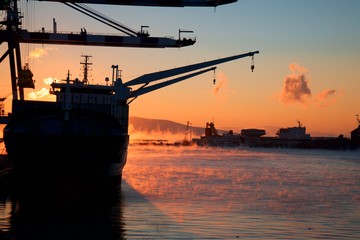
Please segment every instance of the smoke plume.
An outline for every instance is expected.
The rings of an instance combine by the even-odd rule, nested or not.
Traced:
[[[305,73],[306,73],[306,69],[296,64],[290,64],[289,67],[291,71],[289,75],[284,78],[283,85],[283,89],[280,96],[280,100],[285,104],[290,103],[299,103],[306,104],[307,101],[310,96],[311,98],[311,91],[309,87],[309,82],[308,78]]]
[[[218,72],[217,77],[213,80],[217,80],[213,83],[215,84],[212,91],[214,96],[215,96],[221,99],[226,100],[226,98],[229,92],[228,85],[228,80],[226,76],[222,72]]]
[[[317,101],[320,105],[320,107],[326,107],[331,104],[336,102],[336,101],[339,96],[338,91],[337,91],[334,89],[328,89],[324,90],[317,95]]]
[[[172,129],[162,130],[161,130],[159,125],[157,129],[149,130],[140,130],[135,128],[133,124],[129,124],[129,132],[131,136],[131,142],[135,142],[139,141],[140,142],[144,140],[152,140],[163,141],[167,143],[179,142],[185,139],[189,140],[191,139],[186,139],[190,137],[189,135],[188,137],[185,128],[183,132],[175,132],[170,130]],[[192,133],[192,137],[198,137],[193,133]]]
[[[318,95],[318,99],[321,100],[326,99],[335,95],[336,91],[335,89],[330,89],[332,90],[326,89],[328,90],[325,90],[319,93]]]

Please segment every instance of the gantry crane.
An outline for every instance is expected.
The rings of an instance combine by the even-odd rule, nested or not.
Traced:
[[[33,75],[28,66],[22,67],[20,55],[20,43],[49,44],[78,45],[125,47],[166,48],[170,47],[175,48],[183,47],[192,45],[197,41],[193,38],[181,38],[180,33],[183,31],[179,30],[179,39],[164,37],[150,37],[149,32],[142,30],[149,26],[142,26],[140,31],[136,31],[107,17],[83,4],[84,3],[126,5],[148,6],[181,7],[189,6],[210,7],[236,2],[236,0],[131,0],[73,0],[69,1],[53,0],[46,0],[53,2],[60,2],[125,34],[124,36],[112,35],[100,35],[88,33],[82,28],[80,32],[72,33],[62,33],[57,31],[55,19],[53,23],[54,27],[52,32],[47,32],[43,29],[38,32],[31,32],[25,29],[21,29],[21,17],[17,4],[17,0],[8,0],[0,2],[0,11],[6,11],[6,19],[0,23],[5,26],[5,29],[0,28],[0,44],[8,42],[8,50],[0,57],[0,63],[7,57],[9,58],[13,100],[24,100],[24,88],[34,88],[34,84]],[[231,57],[210,61],[206,63],[196,64],[184,67],[145,75],[124,84],[125,88],[137,84],[143,84],[145,85],[125,98],[135,98],[140,95],[154,90],[215,69],[214,65],[233,60],[247,56],[252,56],[260,52],[256,51]],[[196,70],[202,69],[209,66],[213,67],[204,70],[161,83],[151,86],[146,86],[152,81]]]
[[[195,44],[195,39],[176,39],[165,37],[150,37],[148,33],[143,31],[137,32],[130,29],[125,26],[112,21],[97,13],[89,8],[76,3],[76,1],[66,2],[63,3],[112,27],[124,33],[124,36],[112,35],[103,35],[91,34],[84,31],[73,33],[59,33],[56,27],[56,23],[54,20],[54,28],[52,32],[46,32],[44,30],[37,32],[31,32],[25,29],[21,29],[21,15],[18,8],[18,0],[5,0],[0,2],[0,11],[6,12],[6,18],[0,22],[0,26],[5,26],[5,28],[0,28],[0,44],[4,43],[8,43],[8,50],[0,57],[0,64],[7,56],[9,59],[13,100],[24,100],[24,88],[34,88],[34,81],[32,78],[33,75],[28,67],[23,68],[21,62],[20,43],[51,44],[77,45],[100,46],[131,47],[144,47],[157,48],[174,47],[178,48]],[[135,0],[132,5],[141,5],[141,1],[137,4]],[[185,4],[195,2],[192,0],[187,0]],[[102,3],[108,4],[108,1],[99,1],[100,5]],[[86,2],[94,3],[98,3],[92,0]],[[174,2],[171,0],[163,1],[164,2]],[[118,0],[119,4],[125,2]],[[111,2],[116,4],[116,0]],[[142,3],[147,3],[147,0]]]

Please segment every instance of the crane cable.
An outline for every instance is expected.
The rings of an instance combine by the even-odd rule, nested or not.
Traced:
[[[138,34],[136,31],[129,28],[109,18],[97,11],[84,4],[79,4],[72,2],[62,2],[66,5],[96,20],[113,28],[127,35],[132,36],[137,36]]]
[[[35,25],[35,2],[33,1],[25,1],[27,2],[22,2],[22,6],[24,10],[24,14],[23,18],[27,21],[24,21],[24,26],[26,30],[30,30],[31,31],[34,29]],[[21,51],[21,56],[23,66],[24,65],[28,65],[30,69],[34,67],[34,58],[32,55],[33,50],[34,52],[34,47],[33,45],[29,43],[25,43],[24,46],[24,51]]]

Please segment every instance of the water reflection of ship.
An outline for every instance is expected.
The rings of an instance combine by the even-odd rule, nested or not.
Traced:
[[[223,146],[227,147],[232,146],[265,147],[280,148],[302,148],[337,149],[354,149],[360,147],[360,122],[358,119],[359,126],[351,132],[351,138],[349,139],[340,134],[338,137],[311,137],[310,134],[306,133],[306,128],[298,120],[298,126],[285,128],[280,128],[277,132],[275,137],[266,137],[266,130],[253,128],[249,129],[242,129],[240,134],[236,134],[231,130],[228,132],[221,135],[218,132],[213,122],[206,123],[205,132],[205,136],[201,136],[200,138],[194,138],[193,141],[200,146]]]
[[[22,29],[21,16],[16,0],[11,0],[0,3],[0,8],[6,15],[3,26],[0,30],[0,43],[8,42],[8,49],[1,58],[2,62],[7,56],[9,60],[12,92],[12,112],[7,125],[4,130],[4,140],[15,178],[21,183],[32,180],[39,182],[49,179],[64,182],[84,181],[97,183],[102,181],[118,183],[121,179],[122,169],[126,161],[129,136],[128,132],[129,104],[139,96],[190,78],[215,70],[216,65],[246,57],[254,57],[259,51],[246,53],[143,75],[127,82],[123,83],[118,72],[118,66],[113,66],[113,76],[111,84],[101,85],[89,84],[87,78],[88,56],[85,56],[84,73],[84,80],[70,79],[70,73],[65,82],[52,82],[52,93],[56,95],[56,102],[36,101],[25,100],[24,88],[34,88],[33,74],[26,63],[24,68],[21,61],[20,43],[131,47],[162,48],[168,47],[177,48],[193,45],[196,41],[192,39],[181,38],[180,34],[188,31],[179,30],[179,39],[164,37],[152,37],[143,31],[137,32],[102,15],[88,7],[84,8],[76,4],[77,1],[65,4],[122,32],[125,36],[110,35],[106,36],[93,34],[86,32],[66,34],[58,32],[54,20],[54,30],[50,33],[43,30],[39,32],[30,32],[26,29]],[[212,1],[203,0],[180,2],[181,6],[215,6],[232,2],[233,1]],[[174,6],[166,1],[151,4],[166,6]],[[147,5],[143,2],[126,3],[133,5]],[[94,1],[92,3],[110,3],[110,2]],[[111,2],[113,4],[126,4],[123,2]]]
[[[123,199],[120,189],[98,188],[74,190],[59,188],[48,185],[37,188],[33,186],[20,192],[1,192],[0,199],[0,209],[2,213],[2,217],[0,223],[0,239],[65,239],[69,240],[82,239],[103,239],[116,240],[125,239],[125,220],[123,214]]]

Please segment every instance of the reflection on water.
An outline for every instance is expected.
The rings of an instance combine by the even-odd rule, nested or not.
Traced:
[[[161,239],[247,239],[251,238],[264,239],[358,239],[360,235],[360,152],[307,151],[303,150],[265,149],[232,149],[210,148],[130,146],[127,166],[124,168],[122,188],[110,191],[101,188],[81,189],[56,189],[52,187],[33,189],[19,193],[0,192],[0,239]]]
[[[358,239],[360,235],[360,152],[309,151],[303,150],[263,149],[188,148],[160,147],[140,147],[132,146],[128,163],[124,172],[126,182],[165,216],[166,221],[177,228],[176,233],[163,230],[162,234],[176,238],[190,238],[203,239],[216,238],[221,239],[236,238],[282,239],[322,237],[328,239],[349,238]],[[136,226],[130,227],[127,221],[127,233],[132,232],[136,233]],[[124,207],[125,220],[128,212]],[[150,221],[149,226],[155,227]]]
[[[119,190],[106,191],[102,190],[94,191],[69,191],[57,188],[56,189],[46,186],[28,191],[24,191],[8,194],[7,197],[0,200],[1,222],[1,226],[0,239],[115,239],[123,239],[124,228],[123,223],[121,201],[121,196]]]

